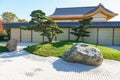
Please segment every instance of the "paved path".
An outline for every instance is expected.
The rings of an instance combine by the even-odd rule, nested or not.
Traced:
[[[120,50],[120,46],[108,46],[106,47],[112,48],[118,50]]]
[[[18,50],[13,52],[1,53],[0,56],[0,80],[120,80],[120,62],[118,61],[108,60],[104,60],[104,61],[102,65],[98,67],[85,65],[81,64],[74,63],[70,63],[65,61],[60,58],[54,57],[41,57],[36,55],[30,54],[23,50],[21,49],[24,47],[29,44],[23,45],[22,43],[22,45],[18,47]]]

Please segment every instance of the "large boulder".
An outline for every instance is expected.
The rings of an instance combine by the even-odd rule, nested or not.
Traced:
[[[13,39],[12,39],[8,41],[6,45],[6,49],[7,47],[9,51],[15,51],[17,48],[17,40]]]
[[[102,64],[103,60],[103,57],[99,49],[94,47],[88,46],[87,44],[79,43],[74,45],[71,47],[72,48],[66,51],[65,52],[63,58],[64,60],[76,63],[82,63],[94,66],[98,66]]]

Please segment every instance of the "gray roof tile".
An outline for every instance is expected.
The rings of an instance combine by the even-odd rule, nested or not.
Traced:
[[[89,13],[92,11],[93,11],[98,7],[77,7],[73,8],[57,8],[53,14],[50,16],[59,15],[81,15]]]
[[[15,28],[23,26],[37,26],[37,24],[35,23],[5,23],[2,25],[6,28]]]
[[[120,21],[113,21],[109,22],[93,22],[91,26],[89,27],[95,27],[93,28],[99,27],[104,28],[109,27],[107,28],[114,27],[119,27],[120,29]],[[22,26],[37,26],[37,24],[35,23],[7,23],[3,24],[4,28],[18,28]],[[73,27],[81,25],[78,23],[80,22],[57,22],[57,25],[62,28],[69,27]]]
[[[79,7],[65,8],[56,8],[55,12],[50,16],[64,15],[82,15],[90,13],[98,9],[98,6],[95,6],[91,7]],[[113,13],[113,12],[103,6],[104,9],[109,12]]]
[[[98,27],[102,28],[106,28],[109,27],[107,28],[116,27],[116,28],[119,27],[120,29],[120,21],[112,21],[110,22],[93,22],[91,26],[89,27],[94,28]],[[57,23],[59,26],[64,28],[65,27],[75,27],[80,25],[79,22],[57,22]]]

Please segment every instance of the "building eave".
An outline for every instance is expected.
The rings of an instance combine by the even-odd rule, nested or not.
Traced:
[[[106,10],[105,10],[104,6],[100,3],[98,6],[98,8],[97,12],[99,12],[107,16],[107,20],[108,20],[118,15],[117,13],[110,12]]]
[[[111,21],[109,22],[92,22],[92,25],[89,26],[89,28],[120,28],[120,21]],[[62,28],[75,27],[80,25],[80,23],[78,22],[57,22],[58,26],[60,26]]]

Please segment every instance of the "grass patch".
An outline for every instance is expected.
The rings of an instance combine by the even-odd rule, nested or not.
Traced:
[[[120,61],[120,51],[115,49],[110,48],[102,46],[98,46],[98,47],[101,51],[103,55],[104,58],[107,59],[116,60]]]
[[[8,50],[5,46],[5,45],[0,44],[0,53],[3,52],[8,52]]]
[[[45,42],[47,43],[41,43],[36,45],[30,46],[29,46],[26,48],[24,49],[27,51],[34,54],[42,56],[51,56],[62,57],[64,53],[64,51],[70,48],[72,48],[70,47],[76,43],[80,43],[79,42],[73,41],[57,41],[55,42],[49,43]],[[103,46],[97,46],[97,48],[99,48],[100,49],[102,53],[104,58],[107,59],[117,60],[120,61],[120,51],[110,48]],[[93,46],[95,47],[97,45],[92,44],[88,44],[88,45]]]

